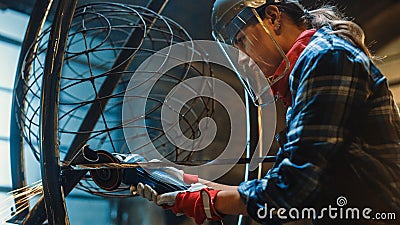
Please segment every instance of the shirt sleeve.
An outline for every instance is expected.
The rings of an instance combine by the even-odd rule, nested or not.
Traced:
[[[309,55],[300,59],[293,71],[291,84],[293,99],[292,115],[288,123],[289,130],[287,134],[287,142],[278,154],[278,160],[273,167],[263,179],[244,182],[239,186],[239,192],[243,201],[247,206],[249,215],[254,219],[259,222],[271,219],[270,215],[260,219],[260,208],[270,207],[283,208],[300,207],[312,204],[320,189],[320,179],[329,163],[329,159],[349,142],[351,142],[354,128],[361,119],[357,117],[369,95],[368,86],[368,72],[364,59],[359,61],[356,54],[352,54],[344,50],[328,50]]]

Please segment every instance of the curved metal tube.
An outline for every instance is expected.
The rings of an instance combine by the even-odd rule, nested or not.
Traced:
[[[41,169],[44,198],[49,225],[68,225],[69,223],[64,197],[63,189],[61,187],[61,178],[58,138],[57,134],[58,126],[58,107],[60,83],[62,68],[68,35],[73,16],[77,2],[77,0],[65,0],[59,2],[49,38],[48,50],[46,56],[43,78],[41,105],[40,129],[41,147]]]
[[[42,29],[47,16],[53,2],[53,0],[37,0],[34,6],[32,12],[21,48],[14,84],[14,91],[12,101],[10,124],[10,157],[12,184],[12,189],[15,190],[26,186],[24,158],[24,149],[23,132],[21,122],[23,109],[18,110],[18,102],[21,103],[19,107],[24,107],[24,98],[25,88],[23,80],[29,80],[29,72],[31,68],[31,63],[25,63],[27,62],[31,62],[37,48],[37,44],[36,41]],[[10,222],[19,222],[28,214],[29,208],[29,203],[28,207],[14,217]],[[19,199],[15,198],[15,209],[20,207]]]

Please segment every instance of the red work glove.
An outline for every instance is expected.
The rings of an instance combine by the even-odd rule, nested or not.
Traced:
[[[161,205],[165,209],[171,209],[176,215],[184,214],[189,217],[194,218],[196,224],[202,224],[206,219],[216,221],[222,220],[222,216],[218,214],[214,207],[215,198],[219,190],[214,190],[202,184],[198,183],[194,184],[186,191],[179,191],[171,192],[159,195],[153,190],[150,186],[139,183],[138,188],[138,194],[150,200],[155,201],[157,205]]]
[[[214,207],[214,203],[215,197],[220,190],[213,190],[208,188],[204,188],[199,191],[193,192],[188,192],[190,191],[178,193],[175,200],[175,204],[172,208],[172,211],[176,214],[183,213],[187,216],[195,219],[196,224],[202,224],[207,219],[215,221],[221,220],[222,218],[216,211]]]

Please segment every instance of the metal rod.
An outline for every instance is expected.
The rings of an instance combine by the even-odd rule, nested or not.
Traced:
[[[60,81],[67,40],[70,27],[77,2],[77,0],[65,0],[59,2],[49,37],[48,49],[46,55],[43,77],[41,104],[40,130],[41,150],[41,155],[40,159],[43,190],[48,222],[51,225],[70,225],[69,221],[64,198],[65,194],[61,187],[60,170],[60,165],[58,135],[58,106],[59,99]]]
[[[251,150],[251,144],[250,146],[251,140],[251,133],[250,106],[249,96],[246,90],[244,90],[244,94],[246,110],[246,138],[247,142],[246,147],[246,158],[250,158]],[[249,161],[245,164],[244,179],[243,181],[248,181],[249,177],[250,169]],[[239,215],[238,218],[238,225],[246,224],[247,221],[243,220],[244,215]]]
[[[0,40],[1,42],[5,42],[19,47],[22,45],[22,42],[14,38],[8,37],[2,34],[0,34]]]
[[[94,170],[101,169],[124,168],[138,168],[140,167],[155,168],[153,169],[167,167],[171,166],[171,162],[165,162],[159,161],[157,162],[148,162],[126,163],[100,163],[102,162],[96,163],[87,163],[71,164],[67,166],[63,166],[63,171],[74,170]],[[201,166],[199,165],[208,166],[219,165],[236,164],[240,165],[241,164],[248,164],[252,160],[259,160],[263,162],[275,162],[276,158],[275,156],[267,156],[262,158],[256,159],[258,158],[251,158],[231,159],[205,160],[178,161],[173,162],[177,167],[182,166]]]
[[[260,146],[258,154],[259,154],[259,157],[262,157],[263,155],[263,147],[264,149],[263,142],[263,133],[262,111],[261,106],[259,106],[257,107],[258,117],[258,122],[259,140],[259,146]],[[262,168],[263,162],[260,162],[258,168],[258,172],[257,179],[261,179],[262,175]]]
[[[12,187],[14,190],[26,186],[24,155],[24,151],[23,132],[21,122],[22,116],[25,104],[24,101],[24,97],[25,89],[24,80],[29,80],[29,73],[31,66],[32,59],[35,54],[37,46],[36,40],[40,34],[49,11],[54,0],[37,0],[32,11],[25,34],[23,42],[18,44],[21,46],[21,50],[18,62],[14,84],[14,94],[12,100],[10,123],[10,159],[12,179]],[[26,209],[9,221],[12,222],[16,222],[22,220],[28,213],[29,209]],[[15,203],[15,208],[19,208],[18,199],[14,199]]]

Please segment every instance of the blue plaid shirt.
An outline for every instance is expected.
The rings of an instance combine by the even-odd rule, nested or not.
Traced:
[[[330,205],[337,206],[336,201],[339,196],[345,196],[351,206],[369,206],[374,210],[390,212],[396,211],[399,218],[400,200],[400,121],[399,112],[385,78],[372,62],[361,50],[330,32],[330,28],[324,27],[316,32],[294,66],[289,78],[289,83],[292,96],[292,106],[287,113],[287,141],[279,150],[276,163],[263,179],[244,182],[239,186],[239,192],[243,201],[247,206],[249,215],[259,222],[270,221],[270,217],[259,218],[257,211],[265,206],[277,208],[312,207],[317,209]]]

